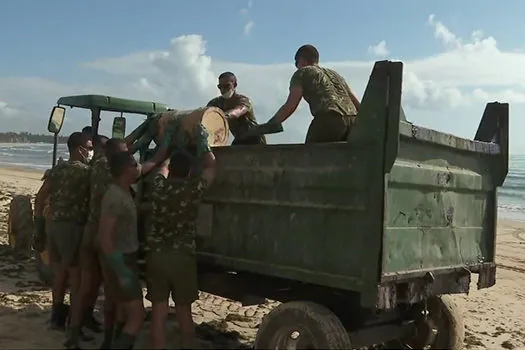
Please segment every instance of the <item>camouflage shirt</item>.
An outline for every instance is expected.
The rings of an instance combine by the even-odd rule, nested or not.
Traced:
[[[337,113],[343,116],[352,116],[358,113],[351,99],[351,92],[350,88],[343,77],[333,70],[314,65],[300,68],[293,75],[290,82],[290,88],[299,85],[302,87],[303,97],[310,107],[311,114],[315,117],[327,114]]]
[[[103,156],[101,156],[94,159],[90,176],[90,188],[89,209],[87,221],[89,229],[88,232],[93,233],[98,229],[98,224],[102,199],[113,179],[110,173],[107,158]]]
[[[87,218],[90,184],[89,178],[90,176],[90,166],[79,161],[68,161],[56,165],[49,174],[50,187],[49,202],[49,214],[51,220],[62,221],[74,221],[80,223],[85,223]]]
[[[242,94],[235,93],[230,99],[226,99],[221,96],[215,98],[208,102],[207,107],[217,107],[221,109],[225,112],[240,106],[244,106],[248,108],[247,112],[243,116],[229,120],[229,127],[231,132],[234,137],[237,137],[243,133],[247,132],[251,128],[257,125],[256,119],[254,113],[253,106],[250,99]]]
[[[151,206],[150,229],[146,237],[147,245],[147,249],[151,251],[181,251],[189,253],[195,253],[195,238],[196,222],[199,204],[206,186],[206,182],[203,178],[197,177],[181,180],[167,179],[162,175],[158,174],[154,179],[152,186],[151,197]]]

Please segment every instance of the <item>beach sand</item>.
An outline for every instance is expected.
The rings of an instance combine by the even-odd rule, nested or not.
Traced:
[[[41,172],[10,168],[0,168],[0,349],[26,349],[63,348],[64,333],[49,330],[48,321],[50,313],[51,295],[50,290],[39,282],[32,259],[15,258],[7,244],[6,225],[9,202],[14,194],[35,194],[41,184]],[[470,296],[454,296],[464,313],[466,326],[466,335],[465,344],[467,349],[525,349],[525,315],[524,311],[525,287],[525,224],[501,219],[498,224],[497,257],[498,266],[496,287],[478,291],[473,277]],[[200,299],[194,305],[194,317],[196,322],[199,348],[248,348],[253,341],[260,319],[277,304],[272,302],[259,306],[243,307],[238,303],[201,292]],[[148,321],[138,339],[136,348],[148,349]],[[170,318],[169,345],[177,346],[177,328],[172,316]],[[85,348],[97,348],[102,340],[98,335],[94,342],[85,343]]]

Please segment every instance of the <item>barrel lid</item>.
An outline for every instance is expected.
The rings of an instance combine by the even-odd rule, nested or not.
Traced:
[[[202,124],[206,129],[209,135],[208,138],[208,142],[211,147],[223,146],[227,145],[229,138],[229,126],[226,118],[224,112],[220,109],[216,107],[208,107],[204,112],[202,118]]]

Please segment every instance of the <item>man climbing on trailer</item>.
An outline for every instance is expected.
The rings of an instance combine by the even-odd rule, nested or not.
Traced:
[[[217,107],[221,109],[225,112],[228,122],[230,130],[235,139],[233,140],[232,145],[243,145],[266,144],[266,139],[264,135],[251,136],[243,139],[242,135],[258,125],[254,113],[253,106],[250,99],[244,95],[237,93],[237,79],[233,72],[224,72],[219,76],[218,89],[222,94],[208,102],[207,107]]]
[[[313,118],[306,136],[306,143],[316,143],[346,141],[351,127],[355,121],[360,104],[343,77],[333,70],[319,66],[319,51],[312,45],[302,45],[295,54],[295,65],[297,70],[291,78],[288,99],[268,122],[281,124],[294,113],[302,98],[309,104]]]

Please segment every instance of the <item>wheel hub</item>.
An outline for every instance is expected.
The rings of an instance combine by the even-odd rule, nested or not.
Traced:
[[[274,341],[275,349],[285,349],[289,350],[304,349],[316,349],[315,342],[311,334],[306,330],[299,326],[283,329],[275,335]]]
[[[438,334],[438,328],[436,324],[432,318],[423,316],[420,319],[416,320],[414,327],[414,331],[411,337],[405,343],[406,346],[411,349],[429,349],[435,342],[437,338]]]

